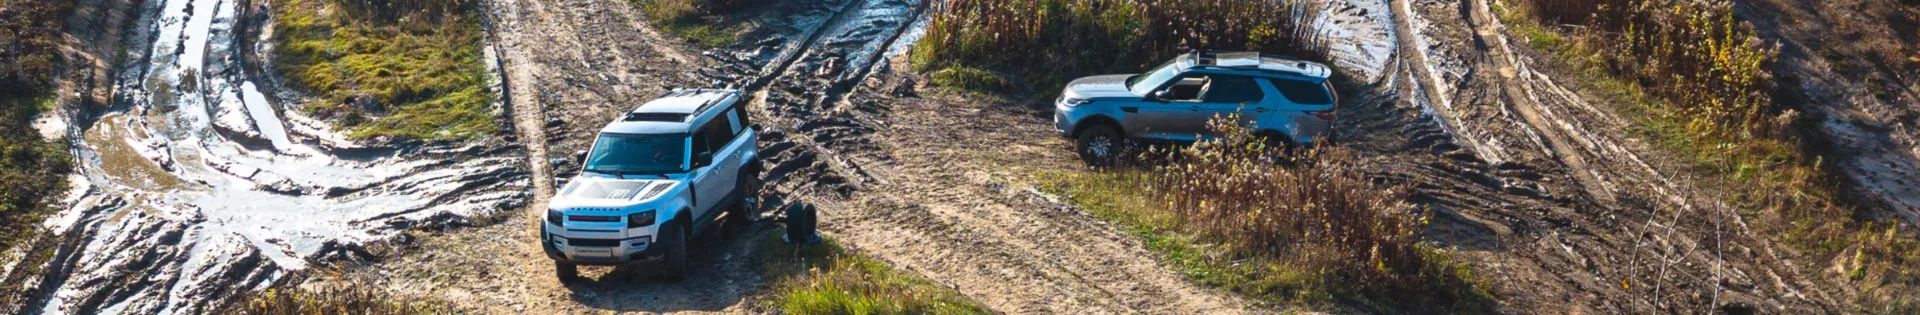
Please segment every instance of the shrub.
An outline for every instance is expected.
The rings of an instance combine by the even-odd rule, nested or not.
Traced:
[[[1191,49],[1252,50],[1290,55],[1311,60],[1325,60],[1328,53],[1327,43],[1311,22],[1322,11],[1310,1],[1278,0],[1232,1],[1114,0],[956,0],[938,4],[931,12],[931,21],[925,37],[916,46],[911,56],[917,71],[945,69],[959,65],[998,70],[1038,88],[1062,84],[1069,78],[1094,73],[1137,72]]]
[[[475,6],[472,0],[399,1],[395,0],[292,0],[271,2],[279,20],[274,26],[278,47],[274,64],[291,78],[295,86],[318,96],[304,105],[322,117],[335,119],[357,139],[389,136],[418,139],[439,140],[477,137],[495,132],[493,98],[481,50],[482,31],[474,15]]]

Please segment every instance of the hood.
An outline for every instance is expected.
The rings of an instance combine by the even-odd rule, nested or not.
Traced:
[[[1133,75],[1121,74],[1114,75],[1104,75],[1084,77],[1070,82],[1065,89],[1065,95],[1071,98],[1090,99],[1117,97],[1126,98],[1136,98],[1141,97],[1128,89],[1126,80]]]
[[[627,179],[581,176],[567,184],[556,196],[554,203],[607,205],[620,204],[632,204],[658,198],[673,188],[679,181],[668,179]]]

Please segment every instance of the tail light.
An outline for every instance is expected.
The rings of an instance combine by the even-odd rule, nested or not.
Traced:
[[[1308,114],[1329,122],[1336,120],[1337,115],[1335,110],[1329,110],[1325,111],[1318,111],[1308,112]]]

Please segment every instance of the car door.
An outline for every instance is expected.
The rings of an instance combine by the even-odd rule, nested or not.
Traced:
[[[1213,132],[1204,128],[1205,123],[1217,117],[1229,117],[1238,113],[1240,122],[1250,121],[1256,115],[1273,109],[1260,105],[1266,94],[1254,78],[1236,75],[1215,75],[1209,83],[1202,96],[1202,100],[1195,109],[1196,113],[1202,120],[1202,129],[1198,132],[1209,137],[1218,135]]]
[[[1211,77],[1205,74],[1187,74],[1171,80],[1167,85],[1156,90],[1156,94],[1164,97],[1142,102],[1135,106],[1123,106],[1122,110],[1127,113],[1122,123],[1127,129],[1128,134],[1151,139],[1181,141],[1191,141],[1198,134],[1204,130],[1207,116],[1199,113],[1203,98],[1203,89]]]
[[[693,143],[693,163],[697,166],[692,177],[692,184],[695,189],[694,194],[695,215],[694,219],[702,223],[718,215],[715,209],[719,203],[725,201],[724,195],[730,192],[733,179],[724,174],[728,168],[716,162],[723,162],[724,154],[723,150],[730,135],[727,118],[717,117],[697,127],[696,131],[690,139]]]

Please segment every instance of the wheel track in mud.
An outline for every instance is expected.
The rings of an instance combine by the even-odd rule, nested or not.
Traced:
[[[1624,138],[1622,121],[1585,103],[1578,95],[1554,84],[1551,79],[1525,66],[1526,57],[1515,55],[1498,21],[1493,18],[1486,2],[1477,0],[1458,7],[1458,17],[1475,45],[1464,50],[1472,66],[1460,78],[1465,86],[1456,93],[1474,93],[1480,78],[1491,79],[1496,91],[1493,106],[1484,97],[1456,104],[1431,69],[1422,36],[1412,19],[1439,17],[1439,24],[1425,20],[1428,29],[1447,23],[1447,9],[1434,16],[1415,16],[1409,0],[1394,3],[1395,27],[1400,34],[1401,73],[1416,84],[1396,88],[1438,104],[1425,105],[1442,128],[1412,128],[1413,147],[1427,146],[1441,132],[1491,136],[1491,141],[1469,137],[1466,146],[1513,143],[1498,131],[1488,134],[1474,128],[1498,128],[1501,116],[1477,117],[1450,113],[1498,106],[1520,130],[1523,142],[1531,142],[1565,169],[1554,172],[1572,176],[1571,188],[1568,183],[1539,182],[1546,191],[1585,191],[1550,199],[1554,203],[1515,208],[1515,204],[1495,200],[1526,200],[1528,194],[1495,197],[1460,194],[1462,188],[1434,176],[1392,175],[1417,184],[1415,202],[1459,209],[1509,209],[1505,211],[1442,212],[1441,216],[1467,220],[1466,224],[1442,224],[1443,237],[1464,226],[1467,230],[1492,228],[1493,241],[1468,237],[1465,248],[1487,245],[1509,254],[1487,256],[1479,259],[1520,263],[1487,271],[1501,277],[1541,277],[1530,273],[1542,273],[1561,278],[1551,291],[1586,292],[1601,299],[1575,304],[1585,307],[1703,311],[1734,305],[1829,309],[1835,304],[1818,290],[1811,297],[1799,293],[1813,287],[1794,273],[1793,264],[1776,255],[1771,243],[1755,237],[1736,214],[1709,198],[1698,198],[1619,141]],[[1541,179],[1537,177],[1511,178],[1509,162],[1500,162],[1492,174],[1472,175],[1478,171],[1445,163],[1416,167],[1474,179],[1467,182],[1492,187]],[[1501,160],[1507,154],[1529,154],[1531,149],[1495,148],[1473,149]],[[1457,156],[1452,145],[1440,141],[1435,152],[1454,160],[1471,161],[1478,159]],[[1541,301],[1502,301],[1536,308]],[[1723,296],[1729,286],[1739,288],[1732,296]],[[1583,119],[1568,119],[1569,108]],[[1551,257],[1551,252],[1565,252],[1562,258]],[[1576,275],[1591,273],[1588,281]],[[1618,281],[1609,289],[1606,279]]]

